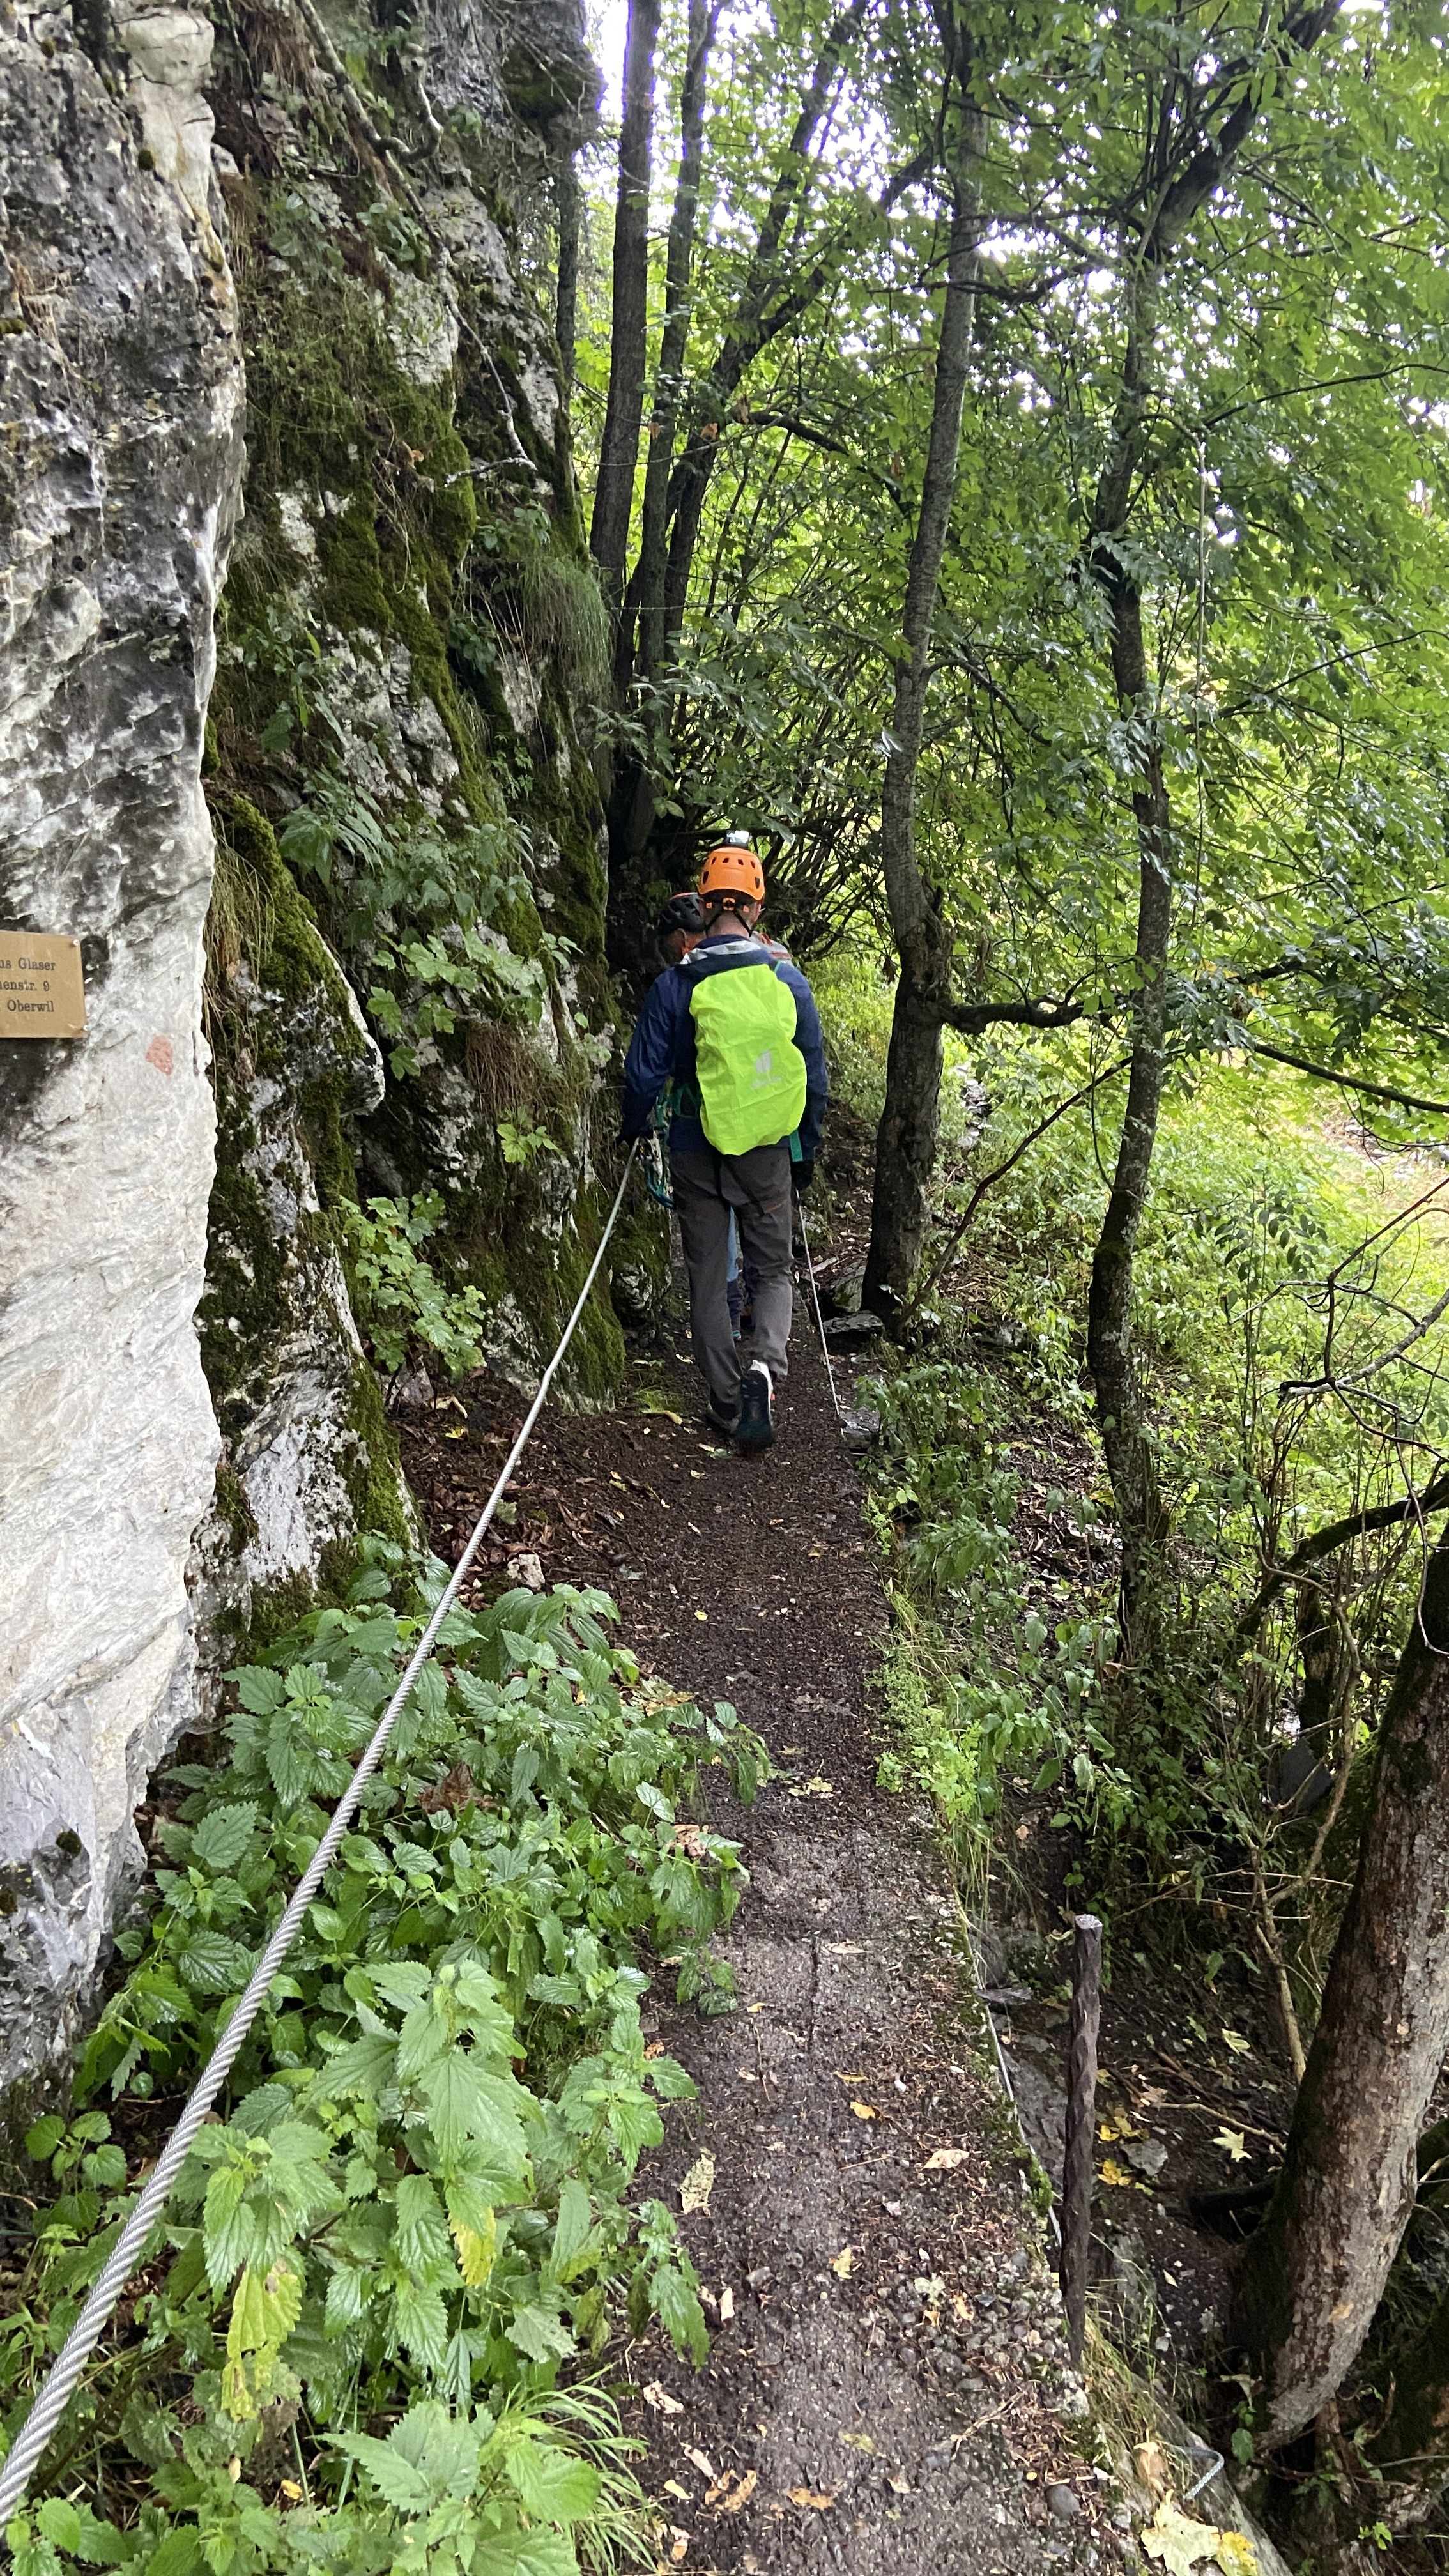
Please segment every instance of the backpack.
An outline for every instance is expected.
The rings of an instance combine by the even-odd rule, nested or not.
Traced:
[[[693,952],[681,965],[693,986],[690,1007],[695,1034],[696,1076],[704,1135],[717,1151],[731,1158],[788,1139],[799,1124],[806,1101],[806,1064],[795,1038],[797,1013],[794,994],[776,971],[776,960],[755,940],[737,940],[707,953]]]

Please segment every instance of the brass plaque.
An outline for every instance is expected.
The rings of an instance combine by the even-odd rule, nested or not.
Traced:
[[[0,1037],[70,1039],[86,1034],[85,988],[79,942],[69,936],[0,930]]]

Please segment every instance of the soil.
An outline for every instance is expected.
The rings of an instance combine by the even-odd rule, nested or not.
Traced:
[[[642,2473],[661,2510],[659,2567],[1008,2575],[1053,2566],[1093,2569],[1136,2554],[1079,2442],[1085,2398],[1068,2366],[1046,2236],[1028,2196],[1028,2163],[992,2076],[959,1919],[923,1817],[877,1788],[870,1680],[887,1614],[876,1559],[861,1535],[860,1483],[842,1442],[819,1352],[799,1307],[778,1445],[758,1459],[724,1448],[700,1426],[701,1401],[681,1353],[639,1361],[635,1402],[618,1414],[544,1417],[508,1500],[516,1516],[481,1579],[496,1590],[510,1554],[536,1553],[545,1581],[600,1584],[620,1603],[623,1635],[645,1666],[706,1701],[728,1699],[769,1744],[776,1772],[748,1814],[712,1789],[709,1821],[741,1842],[752,1881],[723,1952],[738,1982],[738,2010],[709,2020],[670,2002],[667,1973],[655,1976],[653,2033],[694,2075],[700,2098],[671,2112],[667,2142],[641,2171],[639,2190],[688,2209],[681,2227],[706,2290],[713,2350],[697,2373],[655,2332],[623,2355],[629,2424],[648,2446]],[[405,1462],[440,1552],[456,1558],[522,1410],[514,1394],[476,1382],[408,1429]]]

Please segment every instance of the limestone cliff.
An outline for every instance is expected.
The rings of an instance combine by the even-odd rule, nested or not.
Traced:
[[[1,13],[0,556],[0,926],[76,932],[86,944],[90,1019],[83,1041],[5,1043],[0,1398],[7,1615],[0,1700],[0,2085],[56,2050],[87,1994],[137,1846],[130,1815],[151,1767],[184,1726],[207,1722],[239,1641],[349,1579],[360,1533],[413,1534],[386,1408],[393,1378],[458,1369],[473,1349],[525,1378],[551,1344],[597,1237],[594,1103],[615,1041],[603,953],[600,817],[588,733],[604,631],[583,542],[549,310],[548,209],[558,170],[591,116],[595,81],[567,0],[320,13],[312,0],[228,6],[216,26],[174,7],[107,16],[101,0]],[[578,1339],[575,1388],[605,1392],[622,1349],[603,1301]],[[645,1228],[619,1248],[633,1303],[650,1295]]]
[[[211,194],[208,111],[198,91],[212,39],[204,18],[170,9],[124,17],[92,60],[63,11],[0,13],[0,916],[8,926],[78,935],[87,967],[89,1032],[84,1041],[0,1040],[0,1556],[5,1572],[0,1697],[0,2081],[56,2046],[89,1979],[136,1840],[130,1816],[151,1764],[189,1705],[193,1656],[185,1580],[191,1537],[210,1496],[218,1441],[192,1322],[202,1276],[215,1125],[200,1007],[212,837],[199,776],[216,601],[240,480],[242,376],[234,300]]]

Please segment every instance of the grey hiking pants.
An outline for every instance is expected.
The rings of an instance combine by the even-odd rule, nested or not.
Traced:
[[[741,1367],[733,1337],[727,1295],[730,1212],[737,1216],[743,1260],[755,1267],[759,1278],[754,1297],[754,1358],[764,1363],[777,1381],[786,1375],[792,1311],[792,1191],[789,1147],[782,1143],[719,1162],[711,1154],[677,1153],[670,1157],[671,1181],[689,1279],[693,1354],[717,1408],[728,1415],[739,1410]]]

